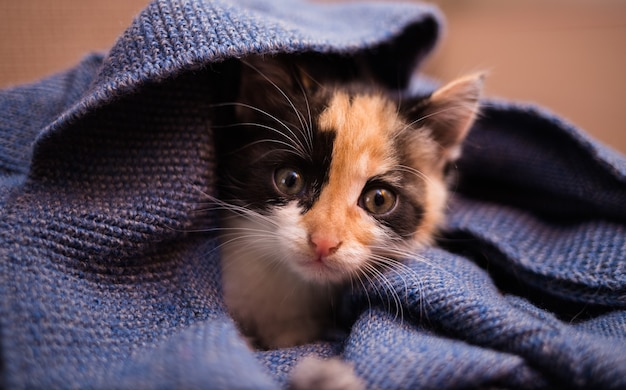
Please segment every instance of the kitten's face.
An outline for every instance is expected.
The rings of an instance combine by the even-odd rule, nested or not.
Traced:
[[[302,279],[324,283],[337,283],[362,276],[375,274],[378,266],[389,264],[389,258],[407,257],[413,249],[429,242],[442,218],[442,212],[446,199],[444,168],[458,153],[458,147],[474,117],[479,89],[475,78],[444,88],[427,99],[412,100],[407,106],[400,106],[383,94],[358,87],[338,87],[310,86],[310,79],[302,83],[300,77],[275,66],[261,63],[253,68],[244,68],[242,80],[246,86],[237,106],[235,125],[221,147],[229,150],[221,160],[221,191],[223,199],[242,208],[232,208],[225,220],[230,230],[224,234],[224,241],[254,255],[258,261],[287,267]],[[442,124],[451,129],[439,135]]]

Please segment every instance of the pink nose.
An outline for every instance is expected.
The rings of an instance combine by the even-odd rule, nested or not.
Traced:
[[[309,243],[312,248],[315,252],[316,256],[321,257],[326,257],[335,253],[338,249],[341,244],[341,242],[336,239],[320,235],[315,234],[310,236]]]

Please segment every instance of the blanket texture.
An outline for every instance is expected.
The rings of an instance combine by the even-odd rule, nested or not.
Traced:
[[[337,356],[350,362],[370,388],[626,388],[626,158],[595,142],[573,126],[538,108],[486,100],[482,117],[472,130],[458,167],[460,182],[448,210],[448,225],[438,244],[407,260],[407,272],[393,272],[366,291],[355,291],[345,298],[346,313],[355,323],[344,340],[262,352],[250,351],[225,312],[220,289],[219,262],[214,235],[206,231],[216,222],[202,211],[214,186],[214,153],[208,105],[220,85],[219,63],[250,54],[315,52],[356,58],[391,87],[406,87],[412,72],[437,41],[442,20],[435,8],[417,3],[379,3],[311,4],[298,1],[155,0],[135,20],[107,55],[92,55],[72,69],[36,83],[0,91],[0,331],[2,384],[6,388],[279,388],[285,385],[291,369],[304,355]]]

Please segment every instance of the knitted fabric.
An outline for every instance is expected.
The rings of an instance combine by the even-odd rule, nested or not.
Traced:
[[[312,52],[358,58],[383,82],[403,84],[437,40],[441,19],[435,8],[420,4],[363,3],[313,4],[296,1],[156,0],[140,14],[107,55],[91,55],[74,68],[45,80],[0,92],[0,328],[2,387],[11,388],[278,388],[285,386],[291,369],[304,355],[337,356],[350,362],[370,388],[626,388],[626,158],[597,143],[576,128],[542,109],[487,100],[480,120],[472,130],[458,168],[460,181],[449,206],[447,227],[438,244],[415,255],[402,273],[392,270],[365,291],[354,291],[344,298],[345,316],[355,322],[345,339],[265,352],[251,352],[224,310],[216,238],[210,231],[216,222],[205,212],[208,194],[214,193],[214,154],[209,104],[222,83],[216,69],[230,58],[253,54]]]

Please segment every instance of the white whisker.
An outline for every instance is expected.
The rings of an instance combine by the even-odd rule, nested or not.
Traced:
[[[309,152],[313,150],[313,126],[312,115],[308,95],[300,79],[298,83],[304,99],[307,111],[308,121],[308,126],[304,126],[305,134],[304,132],[305,137],[305,141],[306,141],[309,148]]]
[[[430,177],[419,170],[415,168],[406,165],[400,164],[398,164],[394,167],[400,171],[403,171],[414,175],[422,179],[428,183],[433,185],[433,181]]]
[[[367,269],[363,268],[356,274],[356,276],[363,289],[363,291],[368,303],[368,307],[371,309],[373,308],[371,298],[370,300],[370,295],[368,292],[368,288],[362,278],[363,277],[365,278],[369,286],[374,289],[375,292],[381,301],[383,300],[383,296],[373,279],[369,274]]]
[[[247,207],[241,206],[221,200],[198,189],[211,203],[212,208],[204,210],[222,210],[227,211],[256,223],[265,223],[269,226],[277,227],[280,225],[271,218],[266,216]]]
[[[247,62],[242,60],[242,64],[243,63],[255,71],[268,82],[284,97],[286,101],[290,106],[297,117],[300,123],[300,128],[302,129],[306,128],[304,119],[302,114],[298,111],[290,97],[272,80],[266,75],[253,65]],[[304,145],[300,144],[304,150]]]
[[[426,258],[418,253],[414,251],[407,250],[403,250],[398,248],[388,247],[378,247],[374,246],[372,249],[393,255],[394,258],[405,259],[402,261],[398,260],[394,260],[390,257],[386,257],[390,260],[395,261],[399,264],[402,264],[408,268],[406,269],[412,269],[404,262],[414,261],[426,265],[439,272],[441,272],[454,279],[459,279],[453,273],[434,262]]]
[[[306,154],[306,149],[295,133],[286,123],[270,113],[257,107],[245,103],[239,102],[226,102],[222,103],[218,103],[211,106],[216,107],[237,106],[247,108],[253,110],[262,114],[272,119],[287,131],[289,135],[269,126],[266,128],[273,131],[283,136],[289,140],[293,143],[295,147],[299,148],[303,154]],[[231,126],[229,125],[222,125],[222,127]],[[255,125],[253,123],[249,125]]]
[[[291,153],[296,155],[303,159],[307,159],[307,156],[302,154],[302,153],[298,148],[287,142],[277,140],[269,139],[263,139],[251,142],[232,152],[234,154],[238,153],[246,149],[259,144],[267,143],[271,143],[280,145],[288,147],[290,149],[284,149],[278,148],[272,149],[268,149],[267,152],[257,158],[259,160],[263,160],[267,156],[273,153],[282,152]]]
[[[417,124],[431,117],[445,113],[449,111],[453,111],[459,109],[470,109],[473,111],[475,111],[473,104],[468,103],[466,104],[458,104],[453,106],[449,106],[440,110],[432,112],[426,115],[424,115],[417,119],[405,125],[404,130]]]
[[[376,267],[367,263],[364,268],[369,273],[375,277],[377,281],[379,281],[385,289],[387,293],[386,295],[388,308],[391,309],[392,305],[392,301],[395,308],[395,314],[394,319],[400,318],[403,319],[403,311],[402,302],[397,293],[394,287],[391,283],[381,271]]]

